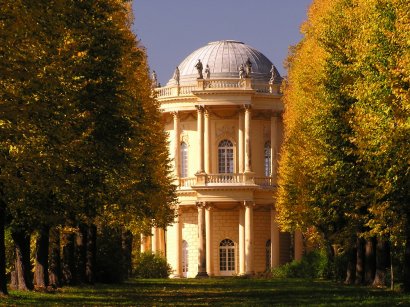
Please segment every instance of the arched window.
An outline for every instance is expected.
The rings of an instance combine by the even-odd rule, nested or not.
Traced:
[[[270,270],[271,266],[271,252],[272,254],[271,245],[271,239],[267,240],[265,249],[266,259],[266,271]]]
[[[182,142],[180,148],[180,174],[181,178],[189,177],[188,176],[188,147],[186,143],[184,142]]]
[[[235,271],[235,249],[234,242],[229,239],[225,239],[220,242],[220,271],[221,275],[231,275],[236,272]]]
[[[271,174],[271,146],[270,142],[266,142],[264,146],[264,172],[266,177],[269,177]]]
[[[233,173],[234,169],[233,152],[233,145],[231,141],[225,139],[220,142],[218,146],[218,172],[221,173]]]
[[[182,268],[183,276],[186,277],[187,277],[188,271],[188,245],[187,241],[183,240],[182,245]]]

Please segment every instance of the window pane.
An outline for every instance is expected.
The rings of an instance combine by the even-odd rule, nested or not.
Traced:
[[[221,248],[220,251],[220,271],[226,271],[226,261],[227,263],[226,254],[226,250],[225,248]]]
[[[264,148],[264,164],[265,176],[270,176],[271,174],[271,147],[270,142],[266,142]]]
[[[233,173],[234,169],[233,149],[233,145],[231,141],[227,140],[224,140],[219,143],[218,150],[218,172],[221,173]]]

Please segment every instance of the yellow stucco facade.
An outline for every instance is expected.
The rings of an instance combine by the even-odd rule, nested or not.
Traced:
[[[301,233],[291,234],[281,233],[275,220],[275,196],[278,162],[283,135],[283,104],[281,100],[280,85],[281,79],[273,65],[255,54],[254,48],[248,53],[249,46],[237,41],[221,41],[211,43],[196,51],[183,61],[167,86],[155,89],[163,113],[164,127],[169,136],[169,152],[174,164],[178,201],[178,219],[165,230],[154,229],[152,238],[142,238],[142,248],[162,252],[172,267],[174,277],[216,276],[253,274],[266,271],[270,267],[282,264],[294,258],[300,258],[303,251]],[[191,58],[198,58],[202,53],[203,65],[207,65],[204,76],[197,75]],[[242,60],[248,67],[245,73],[235,64]],[[230,67],[225,66],[230,61]]]

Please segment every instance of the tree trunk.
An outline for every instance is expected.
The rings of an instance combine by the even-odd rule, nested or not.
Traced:
[[[61,267],[61,259],[60,236],[60,231],[57,227],[53,227],[50,233],[50,254],[49,277],[49,284],[55,288],[61,287],[62,274]]]
[[[8,293],[7,287],[6,268],[5,244],[5,212],[4,208],[0,202],[0,294],[7,295]]]
[[[76,234],[75,246],[76,262],[76,268],[77,278],[78,282],[83,283],[87,282],[86,281],[86,255],[87,233],[87,227],[84,223],[79,225],[79,230]]]
[[[15,262],[15,270],[17,281],[18,289],[26,291],[28,290],[32,290],[33,288],[31,273],[30,254],[30,235],[28,235],[22,231],[16,231],[12,233],[12,237],[15,244],[16,257]]]
[[[356,273],[357,252],[357,250],[355,246],[350,247],[347,252],[348,256],[348,261],[347,265],[346,278],[344,283],[350,285],[355,283]]]
[[[405,229],[405,243],[404,262],[404,266],[403,285],[403,290],[406,292],[410,292],[410,216],[408,215],[407,214]]]
[[[95,282],[96,256],[96,245],[97,229],[95,225],[92,224],[88,226],[87,231],[87,235],[86,256],[86,282],[92,284]]]
[[[49,243],[49,234],[50,226],[45,226],[41,228],[36,244],[36,253],[35,266],[34,279],[34,283],[37,288],[47,288],[48,284],[48,265]]]
[[[122,280],[127,279],[131,276],[132,268],[132,245],[133,237],[131,232],[129,231],[123,231],[122,234],[122,244],[123,264],[123,276]]]
[[[377,239],[376,252],[376,271],[374,280],[372,285],[375,287],[384,287],[386,284],[386,272],[389,265],[390,253],[388,241],[382,238]]]
[[[334,254],[334,250],[331,243],[330,242],[326,237],[325,235],[324,237],[326,249],[326,254],[328,261],[328,265],[326,275],[326,277],[330,279],[334,277],[334,268],[333,270],[334,264],[334,259],[335,255]]]
[[[63,265],[62,272],[64,284],[73,285],[76,283],[75,262],[75,245],[74,247],[75,234],[70,232],[68,233],[64,233],[63,231],[63,240],[64,244],[63,249]]]
[[[357,245],[356,243],[357,250],[356,271],[356,277],[355,284],[359,285],[363,284],[364,280],[365,264],[365,240],[362,238],[357,238]]]
[[[369,285],[373,284],[376,270],[376,246],[377,242],[375,237],[374,237],[367,239],[365,245],[365,284]]]

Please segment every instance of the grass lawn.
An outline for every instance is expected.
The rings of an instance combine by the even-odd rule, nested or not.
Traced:
[[[364,306],[410,306],[410,296],[386,290],[352,286],[345,286],[326,281],[318,280],[313,281],[298,279],[271,279],[210,278],[210,279],[131,280],[123,284],[108,285],[100,284],[93,286],[66,287],[52,293],[11,291],[10,297],[0,297],[0,306],[81,306],[85,305],[100,306],[132,306],[219,305],[270,306]]]

